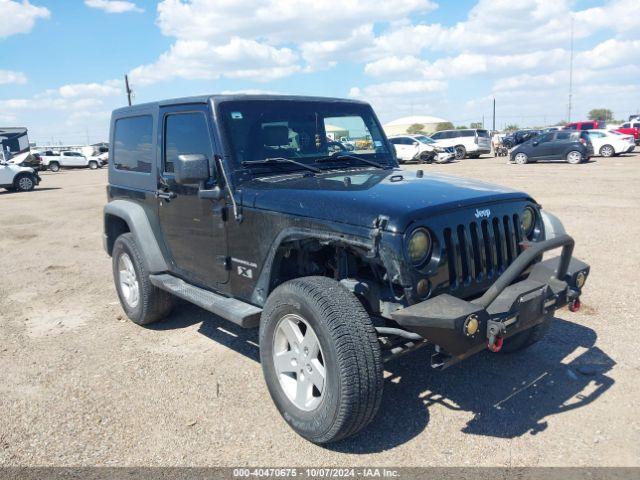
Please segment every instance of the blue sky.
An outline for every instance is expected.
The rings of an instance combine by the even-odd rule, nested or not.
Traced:
[[[70,143],[106,140],[110,110],[125,103],[122,76],[130,74],[137,102],[194,94],[245,91],[305,94],[358,98],[372,102],[383,122],[410,114],[439,116],[460,125],[483,120],[490,127],[491,98],[497,99],[497,127],[512,123],[522,126],[551,124],[567,117],[568,71],[571,17],[575,33],[573,120],[583,118],[592,107],[610,107],[619,119],[640,110],[640,16],[629,12],[637,11],[637,0],[481,0],[477,1],[379,0],[340,2],[320,0],[203,0],[123,1],[101,0],[0,0],[0,125],[28,126],[32,141]]]

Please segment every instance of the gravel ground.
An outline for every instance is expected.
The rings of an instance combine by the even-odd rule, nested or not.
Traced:
[[[106,170],[44,173],[41,187],[29,194],[0,193],[0,421],[0,465],[48,465],[355,466],[444,466],[487,465],[498,466],[613,465],[640,466],[640,422],[636,411],[640,395],[638,317],[631,304],[640,297],[638,280],[640,224],[640,155],[629,155],[577,165],[559,164],[505,165],[505,159],[484,158],[422,168],[500,183],[529,191],[544,207],[559,215],[577,242],[575,254],[593,266],[580,313],[559,311],[548,338],[525,352],[505,357],[484,352],[441,373],[429,369],[426,348],[387,365],[383,408],[372,425],[352,439],[324,448],[308,443],[291,431],[275,410],[261,376],[255,331],[244,331],[196,307],[183,303],[167,321],[148,329],[137,326],[125,319],[112,284],[111,262],[101,248],[102,208],[105,201]]]

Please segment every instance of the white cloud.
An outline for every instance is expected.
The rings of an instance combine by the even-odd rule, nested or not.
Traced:
[[[447,87],[447,83],[437,80],[409,80],[405,81],[395,81],[370,85],[362,89],[355,87],[350,90],[350,96],[355,97],[373,98],[378,97],[389,97],[410,96],[418,94],[422,94],[445,91]]]
[[[1,15],[0,24],[0,38],[7,37],[16,34],[23,33],[27,33],[31,31],[36,21],[41,18],[46,19],[50,17],[50,12],[47,8],[33,5],[27,0],[20,2],[13,0],[0,0],[0,11]]]
[[[21,72],[12,71],[8,70],[0,70],[0,85],[5,84],[23,84],[27,82],[27,78],[25,74]]]
[[[143,9],[138,7],[135,3],[129,1],[119,0],[85,0],[85,4],[87,7],[99,9],[104,11],[108,13],[113,13],[136,12],[140,13],[144,11]]]
[[[131,73],[131,81],[144,85],[173,78],[200,79],[215,79],[225,76],[231,78],[241,78],[259,81],[266,81],[285,76],[300,70],[297,54],[288,48],[277,48],[252,40],[233,38],[224,45],[213,45],[204,40],[179,40],[154,63],[135,68]]]

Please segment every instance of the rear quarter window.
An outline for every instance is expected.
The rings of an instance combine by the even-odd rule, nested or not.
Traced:
[[[490,138],[490,135],[488,130],[477,130],[478,136],[481,137],[486,138]]]
[[[457,132],[459,137],[475,137],[475,132],[472,130],[459,130],[461,131]]]
[[[152,164],[153,146],[152,138],[153,132],[153,121],[152,116],[147,115],[132,117],[122,118],[115,121],[114,143],[112,155],[114,167],[119,170],[132,172],[145,173],[150,173]]]

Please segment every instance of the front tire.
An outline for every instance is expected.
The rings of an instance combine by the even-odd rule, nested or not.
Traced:
[[[521,152],[520,152],[515,155],[514,160],[515,163],[521,165],[527,164],[529,160],[528,161],[528,157],[525,153]]]
[[[351,436],[366,426],[374,417],[380,405],[383,388],[382,363],[380,350],[375,329],[368,314],[356,297],[336,281],[325,277],[305,277],[284,283],[274,290],[267,300],[260,323],[260,356],[266,384],[273,400],[284,419],[297,433],[312,442],[320,444],[336,441]]]
[[[60,166],[59,163],[55,162],[51,162],[49,165],[49,170],[52,172],[57,172],[60,170]]]
[[[459,145],[454,147],[455,151],[455,156],[456,160],[461,160],[465,158],[467,154],[466,148],[462,145]]]
[[[89,162],[89,168],[92,170],[98,169],[98,163],[94,161],[90,161],[92,162]]]
[[[121,305],[127,316],[135,323],[139,325],[146,325],[162,319],[169,315],[174,299],[172,295],[152,285],[149,279],[149,273],[146,267],[141,253],[131,233],[126,233],[119,236],[114,245],[112,255],[112,263],[114,280]]]
[[[611,157],[615,155],[615,151],[613,147],[610,145],[603,145],[600,149],[600,155],[604,157]]]

